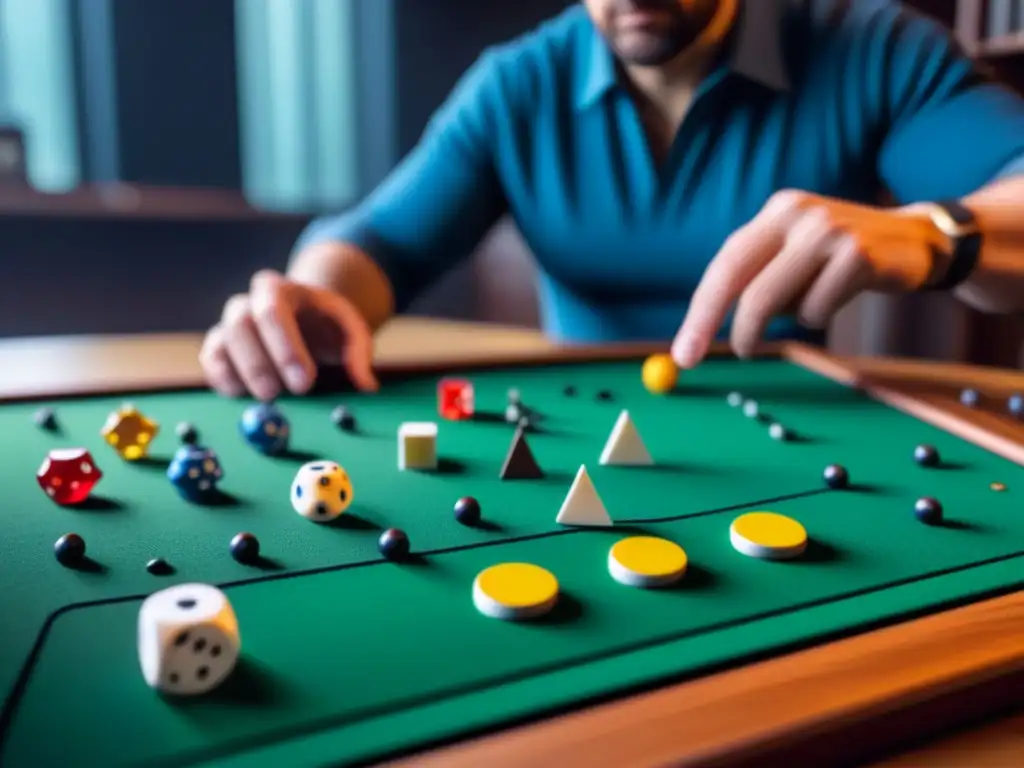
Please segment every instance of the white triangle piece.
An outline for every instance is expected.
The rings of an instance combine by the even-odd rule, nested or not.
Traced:
[[[579,470],[563,502],[556,519],[559,524],[577,526],[607,527],[614,525],[588,474],[584,464]]]
[[[646,466],[654,463],[652,458],[627,410],[622,410],[611,432],[600,457],[600,465],[637,466]]]

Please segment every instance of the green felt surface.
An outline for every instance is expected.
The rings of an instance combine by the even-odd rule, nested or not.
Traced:
[[[57,403],[63,434],[50,436],[30,424],[36,404],[0,406],[0,430],[7,436],[0,477],[7,491],[0,510],[0,610],[7,619],[0,641],[0,690],[7,694],[0,734],[0,765],[47,765],[74,748],[77,765],[180,764],[297,765],[363,760],[646,684],[799,642],[1018,586],[1024,581],[1024,519],[1016,499],[1022,468],[783,361],[715,361],[686,376],[677,395],[655,398],[642,389],[636,361],[474,371],[478,408],[498,415],[510,385],[546,416],[542,430],[528,438],[547,477],[540,481],[502,483],[497,477],[512,431],[496,418],[441,424],[439,473],[398,473],[396,433],[401,420],[435,419],[434,376],[396,380],[377,396],[346,396],[361,426],[354,436],[336,431],[327,419],[339,396],[285,401],[299,455],[276,459],[258,456],[241,442],[236,425],[241,406],[202,392],[132,396],[133,402],[165,426],[148,465],[125,465],[99,440],[98,426],[123,397]],[[225,584],[242,626],[243,661],[230,682],[210,697],[179,703],[156,696],[140,679],[135,647],[135,622],[142,595],[186,580]],[[471,601],[472,579],[489,564],[519,559],[549,567],[566,591],[553,615],[525,625],[479,616]],[[637,532],[666,536],[686,548],[693,566],[679,588],[644,592],[619,585],[606,573],[607,548],[618,538]],[[213,509],[184,504],[164,479],[163,469],[175,446],[172,427],[180,419],[192,420],[225,464],[224,488],[238,503]],[[356,484],[352,511],[338,525],[316,526],[293,513],[287,486],[299,463],[311,457],[338,459]],[[757,508],[791,514],[806,525],[813,543],[801,561],[773,564],[740,556],[729,546],[728,525],[739,513]],[[54,507],[35,484],[34,471],[48,447],[85,444],[106,474],[95,493],[109,503],[78,511]],[[564,531],[553,520],[579,464],[585,463],[618,528],[598,531]],[[659,466],[639,469],[599,467],[596,459],[621,408],[628,408]],[[724,404],[729,390],[741,390],[801,436],[795,443],[773,442],[765,426]],[[70,529],[85,537],[97,571],[72,572],[53,561],[52,542]],[[404,566],[380,561],[375,538],[387,525],[406,529],[419,556]],[[239,530],[255,532],[274,568],[243,567],[228,556],[228,541]],[[473,530],[452,521],[451,505],[466,493],[479,497],[487,524]],[[950,524],[931,528],[913,519],[913,502],[923,494],[943,501]],[[824,491],[820,472],[831,461],[850,468],[854,490]],[[937,446],[947,465],[926,470],[912,463],[913,447],[923,441]],[[145,561],[165,556],[178,571],[161,579],[145,572]],[[611,403],[594,399],[599,387],[615,393]],[[1003,494],[988,489],[993,480],[1009,485]],[[575,399],[561,392],[568,383],[580,389]]]

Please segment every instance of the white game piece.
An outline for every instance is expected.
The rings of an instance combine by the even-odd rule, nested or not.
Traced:
[[[406,422],[400,425],[398,433],[398,469],[403,470],[433,470],[437,468],[438,459],[437,452],[437,444],[438,428],[436,423],[430,422]]]
[[[758,417],[759,413],[759,406],[757,402],[753,400],[746,400],[743,405],[743,411],[744,415],[750,418]]]
[[[201,695],[215,689],[228,677],[235,667],[241,651],[241,642],[237,618],[229,601],[222,591],[210,585],[193,583],[178,585],[152,594],[142,603],[138,618],[138,655],[144,679],[149,686],[165,693],[187,696]]]
[[[582,464],[564,500],[555,521],[564,525],[599,527],[606,527],[614,525],[592,482],[585,466]]]
[[[335,519],[344,513],[353,501],[353,489],[351,480],[343,468],[333,461],[320,460],[304,464],[296,473],[291,488],[291,501],[293,508],[298,514],[311,521],[324,523]]]
[[[607,440],[600,458],[600,465],[635,466],[646,466],[654,463],[652,458],[627,410],[622,410]]]
[[[742,405],[743,401],[743,395],[739,392],[733,391],[728,394],[727,398],[727,402],[730,407],[738,407]]]

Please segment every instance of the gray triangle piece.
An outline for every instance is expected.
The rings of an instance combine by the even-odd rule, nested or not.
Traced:
[[[526,440],[524,429],[517,429],[508,453],[499,475],[501,480],[540,479],[544,476]]]

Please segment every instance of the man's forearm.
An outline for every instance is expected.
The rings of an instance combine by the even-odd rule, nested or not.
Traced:
[[[1024,176],[1017,175],[997,182],[964,199],[963,203],[974,213],[983,234],[983,243],[978,265],[971,277],[956,289],[955,296],[980,311],[996,313],[1016,313],[1024,311]]]
[[[307,246],[294,255],[288,269],[288,277],[298,282],[331,289],[343,295],[358,308],[373,331],[377,330],[394,315],[395,302],[392,287],[384,273],[370,257],[357,247],[341,242],[327,241]]]

